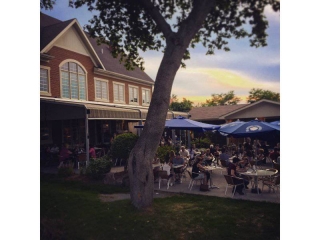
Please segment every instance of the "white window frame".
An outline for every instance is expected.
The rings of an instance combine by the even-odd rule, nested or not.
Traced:
[[[60,82],[60,86],[61,98],[66,99],[81,101],[87,101],[88,99],[88,81],[87,72],[85,68],[81,63],[76,60],[72,59],[67,59],[63,61],[62,61],[59,66]],[[80,95],[79,94],[78,99],[72,98],[70,93],[70,97],[69,98],[63,97],[63,93],[62,76],[62,70],[62,66],[68,62],[72,62],[77,64],[81,67],[84,72],[83,76],[85,77],[85,92],[86,96],[85,99],[80,99]],[[70,71],[68,71],[69,77],[69,81],[71,81],[70,75]],[[71,87],[69,84],[69,92],[71,88]],[[77,77],[78,81],[79,83],[79,79]],[[82,75],[81,73],[80,75]],[[77,75],[78,77],[78,74]],[[78,87],[79,89],[79,86]]]
[[[142,88],[142,101],[142,105],[146,105],[149,106],[151,101],[151,90],[147,88]],[[146,91],[144,92],[148,91],[149,93],[149,103],[148,103],[143,102],[145,101],[144,97],[143,96],[144,96],[143,92]]]
[[[125,103],[125,84],[123,83],[117,82],[113,82],[113,102],[116,103]],[[116,100],[115,98],[115,94],[116,96],[115,91],[116,85],[122,85],[123,87],[123,100]],[[119,95],[118,96],[119,98]]]
[[[129,91],[128,89],[129,93],[129,104],[135,105],[139,105],[139,88],[138,86],[130,85],[128,87]],[[133,100],[130,96],[131,92],[131,89],[136,89],[137,91],[137,102],[130,101]],[[133,97],[134,99],[134,96]]]
[[[109,94],[110,96],[109,89],[109,81],[105,79],[98,78],[94,78],[94,82],[95,96],[95,101],[100,101],[109,102]],[[106,91],[107,97],[108,98],[98,98],[97,95],[97,90],[96,88],[98,80],[100,82],[105,82],[107,87]]]
[[[40,89],[40,95],[42,95],[51,96],[51,92],[50,79],[50,67],[42,66],[40,64],[40,75],[41,73],[41,69],[43,69],[47,70],[48,75],[47,76],[48,91],[41,91]]]

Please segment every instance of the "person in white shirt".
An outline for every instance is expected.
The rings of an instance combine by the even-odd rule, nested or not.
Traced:
[[[185,150],[185,146],[181,146],[181,150],[179,152],[181,157],[185,159],[186,162],[187,160],[187,163],[190,157],[189,151],[186,149]]]

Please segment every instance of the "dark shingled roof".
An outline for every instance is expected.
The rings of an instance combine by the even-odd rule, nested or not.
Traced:
[[[191,115],[191,119],[194,120],[208,120],[217,119],[223,115],[227,114],[242,108],[249,105],[250,104],[239,104],[237,105],[227,105],[221,106],[201,107],[195,107],[190,110],[189,114]]]
[[[154,84],[154,80],[149,77],[146,73],[137,67],[132,71],[126,69],[124,65],[120,63],[118,59],[112,57],[111,53],[107,45],[103,44],[99,45],[96,43],[95,39],[90,38],[88,34],[85,33],[90,43],[103,64],[106,70],[113,72],[131,77],[136,78],[147,81]],[[40,52],[44,48],[62,31],[71,23],[74,19],[63,21],[57,19],[49,16],[40,12]],[[103,54],[101,50],[101,49],[103,49]]]
[[[42,13],[40,13],[40,51],[45,47],[62,31],[73,21],[73,19],[63,22],[57,19],[51,17]]]
[[[89,34],[85,32],[90,42],[94,49],[104,66],[106,70],[128,76],[149,81],[153,83],[154,81],[143,71],[137,67],[132,71],[126,69],[124,65],[122,65],[124,64],[119,62],[119,58],[113,58],[113,57],[109,48],[106,44],[97,45],[96,39],[90,38]]]

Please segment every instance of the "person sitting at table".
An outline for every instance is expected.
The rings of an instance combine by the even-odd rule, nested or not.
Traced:
[[[157,182],[155,181],[159,178],[158,174],[158,171],[160,171],[160,160],[157,156],[157,154],[156,154],[152,162],[153,166],[154,165],[156,166],[154,167],[153,168],[154,182]]]
[[[257,165],[261,165],[259,164],[264,163],[265,165],[266,161],[264,153],[264,150],[261,148],[260,148],[257,153],[259,154],[257,154],[257,158],[256,162],[257,160]]]
[[[196,159],[196,160],[192,167],[192,178],[197,179],[204,179],[203,182],[203,184],[208,185],[208,182],[210,178],[210,173],[206,170],[204,166],[203,167],[204,154],[200,154]],[[210,187],[211,186],[207,187],[210,188]]]
[[[172,149],[169,153],[169,161],[172,165],[173,163],[173,161],[175,157],[175,153]]]
[[[204,161],[205,165],[210,166],[211,166],[212,163],[214,158],[213,154],[210,152],[210,148],[209,148],[207,149],[206,150],[206,151],[204,155]]]
[[[175,158],[173,160],[173,165],[182,165],[182,166],[178,168],[174,168],[175,178],[176,176],[176,182],[180,183],[182,182],[181,173],[182,173],[185,166],[185,162],[184,158],[182,158],[179,152],[177,152]]]
[[[186,149],[185,150],[185,146],[181,146],[181,148],[179,152],[181,157],[183,157],[187,163],[189,161],[190,157],[189,151]]]
[[[229,163],[227,171],[229,175],[234,177],[233,179],[235,184],[238,184],[244,182],[245,188],[248,189],[248,187],[249,181],[239,176],[242,176],[238,174],[237,171],[239,168],[239,159],[235,158],[234,161]],[[236,186],[236,193],[237,191],[240,195],[244,195],[243,190],[243,185],[240,185]]]
[[[277,161],[277,159],[280,155],[279,151],[281,150],[279,149],[276,147],[275,147],[273,151],[273,152],[270,153],[270,157],[272,161]]]
[[[94,146],[92,144],[88,145],[90,146],[89,149],[89,158],[91,158],[95,159],[96,158],[96,154]]]
[[[225,148],[222,148],[220,156],[219,155],[220,160],[221,160],[225,161],[226,165],[228,165],[230,161],[230,157],[232,157],[227,153]]]
[[[62,145],[59,155],[59,159],[60,163],[58,167],[59,168],[63,166],[65,164],[67,164],[70,159],[70,155],[73,153],[69,150],[68,149],[68,144],[66,143]]]
[[[214,151],[213,149],[213,154],[215,158],[215,159],[219,159],[220,154],[221,154],[219,146],[219,144],[216,144]]]

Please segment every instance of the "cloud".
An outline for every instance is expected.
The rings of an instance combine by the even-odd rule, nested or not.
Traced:
[[[206,99],[210,99],[212,94],[226,93],[230,91],[234,91],[235,95],[242,99],[241,103],[245,103],[251,89],[254,88],[259,88],[276,92],[279,92],[280,88],[280,82],[273,82],[262,80],[264,79],[255,80],[241,72],[218,68],[190,68],[186,69],[181,69],[177,76],[173,85],[172,94],[176,94],[181,101],[183,97],[196,103],[205,102]]]

